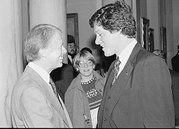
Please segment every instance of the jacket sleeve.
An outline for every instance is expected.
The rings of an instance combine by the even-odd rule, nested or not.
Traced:
[[[172,95],[171,84],[171,78],[168,67],[167,66],[165,62],[160,58],[155,56],[151,56],[147,59],[145,59],[143,66],[141,69],[143,70],[143,73],[141,78],[143,78],[142,100],[142,104],[144,111],[144,126],[149,128],[156,127],[165,127],[173,128],[174,126],[174,111]]]
[[[65,94],[65,105],[68,112],[70,118],[73,124],[72,117],[73,119],[73,107],[72,109],[73,105],[73,93],[70,93],[67,89],[67,92]]]
[[[83,110],[84,106],[83,105],[83,101],[80,95],[81,94],[76,93],[74,90],[74,89],[70,91],[68,91],[66,92],[65,97],[65,105],[69,114],[71,120],[74,128],[83,128],[85,127],[84,122]]]

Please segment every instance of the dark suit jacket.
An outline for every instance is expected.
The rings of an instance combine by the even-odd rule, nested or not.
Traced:
[[[172,86],[173,96],[175,111],[175,125],[178,126],[179,124],[179,73],[176,72],[170,69],[170,73],[172,78]]]
[[[69,59],[68,57],[68,62],[69,66],[70,64],[73,69],[73,73],[72,71],[73,75],[73,79],[76,77],[78,77],[76,76],[80,73],[78,72],[77,72],[73,66],[72,62],[69,60]]]
[[[58,68],[54,70],[50,73],[50,75],[55,83],[56,85],[57,91],[61,97],[64,102],[64,96],[66,91],[74,77],[73,74],[74,69],[73,69],[72,65],[68,64],[62,64],[64,65],[60,68]]]
[[[159,57],[153,54],[148,52],[142,48],[140,44],[136,44],[124,68],[118,77],[113,86],[111,86],[114,74],[113,70],[115,61],[114,61],[109,69],[109,72],[105,86],[102,102],[98,114],[98,127],[107,128],[117,128],[142,127],[140,128],[149,127],[174,127],[174,109],[172,96],[171,83],[171,77],[167,66],[165,62]]]
[[[179,72],[179,54],[177,53],[172,59],[172,69],[177,72]]]

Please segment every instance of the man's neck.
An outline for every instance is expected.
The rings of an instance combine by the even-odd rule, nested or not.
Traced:
[[[46,64],[46,60],[45,63],[43,60],[40,60],[32,62],[34,63],[45,70],[46,71],[50,74],[50,72],[53,70],[51,69],[50,69],[47,63]]]

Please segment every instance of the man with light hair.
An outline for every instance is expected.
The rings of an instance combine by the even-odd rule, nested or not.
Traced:
[[[49,24],[39,24],[34,27],[28,34],[25,40],[25,46],[24,51],[28,64],[25,69],[22,75],[17,82],[13,90],[11,100],[11,116],[12,124],[11,122],[13,128],[35,128],[39,127],[44,128],[72,128],[72,125],[70,119],[63,102],[60,97],[57,93],[54,84],[49,75],[52,70],[58,67],[62,67],[63,56],[66,52],[66,50],[63,46],[62,34],[61,30],[54,26]]]

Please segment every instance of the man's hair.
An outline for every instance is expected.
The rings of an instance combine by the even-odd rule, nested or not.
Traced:
[[[53,36],[58,33],[61,37],[61,30],[58,28],[52,25],[48,24],[41,24],[34,26],[31,30],[27,35],[25,39],[25,46],[24,51],[26,58],[27,62],[32,62],[30,61],[38,60],[40,58],[39,51],[41,49],[48,47],[50,41]]]
[[[74,43],[75,45],[75,40],[73,36],[71,35],[67,35],[67,42],[70,43]]]
[[[130,38],[135,38],[136,36],[136,23],[134,18],[132,14],[130,6],[126,4],[125,3],[120,1],[116,1],[115,3],[109,4],[97,10],[92,16],[89,20],[89,23],[92,28],[94,27],[94,25],[102,26],[103,28],[104,29],[110,31],[112,34],[112,32],[121,31],[121,32],[123,35],[127,35]]]
[[[154,54],[164,59],[164,52],[162,50],[156,49],[153,51]]]

